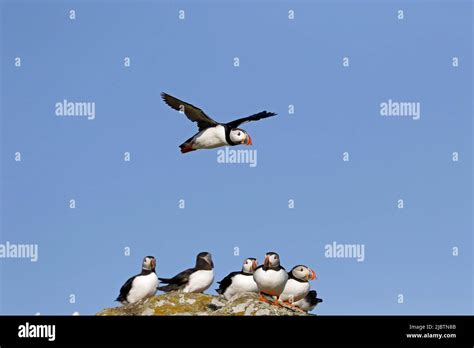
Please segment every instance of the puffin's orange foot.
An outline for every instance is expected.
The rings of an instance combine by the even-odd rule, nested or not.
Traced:
[[[289,302],[285,301],[283,301],[284,304],[291,309],[296,310],[301,312],[305,312],[305,311]]]
[[[262,293],[259,293],[259,301],[267,303],[271,303],[270,302]]]
[[[277,298],[270,304],[278,306],[282,306],[282,305],[278,298]]]

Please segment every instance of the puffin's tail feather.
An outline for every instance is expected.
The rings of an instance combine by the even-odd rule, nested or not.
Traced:
[[[114,300],[121,303],[124,303],[122,302],[126,301],[125,297],[121,295],[120,295]]]
[[[196,150],[192,148],[192,143],[184,143],[179,146],[181,150],[181,154],[182,152],[183,154],[189,152],[194,151]]]
[[[220,289],[215,289],[215,291],[219,294],[223,294],[223,293],[222,289],[218,288]]]
[[[165,292],[168,292],[175,291],[179,290],[179,286],[175,284],[169,284],[169,285],[158,287],[158,290]]]

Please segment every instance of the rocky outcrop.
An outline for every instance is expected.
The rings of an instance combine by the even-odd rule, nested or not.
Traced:
[[[220,297],[204,294],[172,292],[148,298],[133,304],[111,308],[107,308],[96,314],[105,316],[110,315],[122,316],[126,315],[145,316],[188,315],[241,316],[299,316],[308,314],[285,304],[275,305],[259,301],[257,293],[245,293],[239,294],[228,300]]]

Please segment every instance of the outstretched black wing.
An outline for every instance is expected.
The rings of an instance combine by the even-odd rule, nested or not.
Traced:
[[[216,282],[219,284],[219,288],[217,289],[216,290],[217,293],[222,294],[223,294],[228,287],[232,284],[232,278],[236,275],[242,273],[238,271],[234,271],[236,272],[232,272],[229,274],[219,282]]]
[[[218,125],[218,123],[214,120],[208,116],[200,109],[196,107],[191,104],[185,102],[165,93],[161,93],[162,98],[168,106],[178,111],[183,112],[187,117],[190,120],[197,123],[200,131],[204,129]]]
[[[127,298],[126,298],[132,286],[134,279],[138,276],[136,275],[127,280],[121,288],[120,291],[119,295],[116,300],[117,301],[121,302],[123,301],[127,301]]]
[[[185,286],[188,283],[190,275],[196,271],[196,268],[191,268],[181,272],[172,278],[159,278],[160,282],[167,283],[168,285],[158,287],[158,291],[159,290],[166,292],[179,290]]]
[[[273,116],[277,115],[278,114],[271,112],[263,111],[256,114],[246,117],[235,120],[227,123],[226,125],[233,129],[238,127],[243,123],[252,121],[256,121]]]

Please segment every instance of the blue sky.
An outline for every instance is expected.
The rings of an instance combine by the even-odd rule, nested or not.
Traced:
[[[297,264],[307,264],[319,274],[312,286],[324,301],[314,312],[322,314],[473,314],[472,221],[472,3],[468,1],[251,1],[124,1],[116,2],[2,1],[1,6],[1,51],[2,73],[1,96],[1,219],[0,242],[39,244],[39,259],[34,264],[27,259],[1,258],[0,314],[72,314],[92,314],[112,305],[124,280],[139,271],[143,255],[156,255],[158,275],[167,277],[193,265],[196,253],[206,250],[214,255],[216,281],[240,267],[243,258],[256,256],[261,264],[265,251],[278,251],[287,270]],[[218,121],[227,121],[263,110],[278,112],[278,117],[243,125],[252,137],[259,165],[217,163],[217,149],[180,155],[178,145],[196,132],[196,126],[160,101],[161,90],[201,107]],[[55,104],[64,100],[95,102],[96,119],[56,117]],[[380,116],[380,103],[390,100],[421,103],[421,119]],[[325,258],[325,245],[333,242],[365,245],[365,261]],[[123,162],[123,152],[131,152],[131,162]],[[240,68],[233,67],[233,57],[240,57]],[[350,59],[350,67],[342,67],[343,56]],[[13,161],[16,151],[21,152],[22,162]],[[185,9],[186,20],[177,19],[180,10]],[[288,20],[288,10],[295,10],[295,20]],[[124,57],[131,57],[131,67],[124,67]],[[459,57],[459,67],[452,67],[452,57]],[[459,162],[452,162],[452,152],[459,152]],[[76,199],[76,209],[69,209],[69,199]],[[296,106],[294,115],[287,114],[289,104]],[[351,161],[343,162],[342,153],[348,151]],[[69,20],[70,9],[76,10],[76,20]],[[404,10],[405,19],[397,19],[397,10]],[[185,199],[186,209],[179,209],[178,200]],[[295,200],[295,209],[288,209],[288,199]],[[397,209],[397,200],[404,199],[404,209]],[[404,294],[404,304],[397,303],[397,294]],[[15,57],[21,57],[21,67],[14,67]],[[124,247],[131,247],[131,256],[124,256]],[[452,247],[459,247],[459,256],[452,256]],[[77,302],[70,304],[69,294],[74,294]],[[240,256],[234,256],[234,247],[240,247]]]

